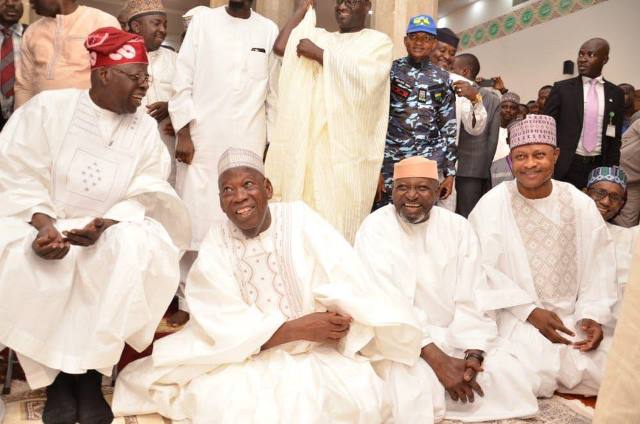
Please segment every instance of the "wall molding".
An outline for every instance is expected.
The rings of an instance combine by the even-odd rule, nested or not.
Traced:
[[[478,46],[529,28],[579,11],[609,0],[539,0],[529,5],[523,6],[511,12],[465,30],[458,34],[460,41],[459,50],[464,50]]]

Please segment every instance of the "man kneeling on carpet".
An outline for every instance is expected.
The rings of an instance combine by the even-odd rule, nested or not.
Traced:
[[[240,149],[229,149],[221,157],[218,167],[220,204],[228,219],[215,223],[210,229],[188,278],[186,294],[192,318],[181,331],[155,342],[153,356],[131,363],[118,377],[112,408],[117,415],[158,413],[172,419],[196,423],[380,423],[389,409],[384,406],[383,385],[370,364],[370,360],[391,359],[411,366],[418,358],[422,336],[417,318],[396,292],[386,293],[367,281],[354,249],[330,224],[302,202],[268,204],[273,188],[265,176],[261,157],[252,152]]]
[[[179,278],[179,246],[187,246],[190,232],[188,212],[166,180],[170,169],[170,158],[160,138],[155,120],[139,107],[148,87],[147,57],[142,38],[107,26],[90,34],[85,44],[91,55],[91,89],[45,91],[31,99],[11,117],[0,136],[0,342],[16,351],[31,388],[48,386],[43,416],[44,423],[94,424],[111,423],[113,415],[101,392],[101,375],[108,375],[121,356],[125,341],[140,352],[151,343],[158,323],[173,297]]]

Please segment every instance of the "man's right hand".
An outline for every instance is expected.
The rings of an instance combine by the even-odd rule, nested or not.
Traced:
[[[298,339],[321,343],[328,342],[336,342],[345,337],[349,330],[353,318],[333,312],[318,312],[303,316],[290,322],[293,331],[295,331]]]
[[[195,149],[190,133],[189,125],[187,125],[178,131],[178,139],[176,147],[175,157],[178,162],[185,163],[189,165],[191,164],[195,153]]]
[[[47,224],[39,228],[38,233],[32,244],[32,247],[35,253],[41,258],[49,260],[58,260],[64,258],[69,251],[70,247],[70,244],[55,227],[53,224]]]
[[[482,389],[476,380],[477,374],[482,371],[481,364],[475,359],[466,360],[449,356],[432,343],[423,348],[421,355],[433,370],[439,380],[454,401],[468,402],[473,403],[475,399],[474,390],[479,396],[484,396]]]
[[[554,312],[539,308],[535,308],[526,320],[538,329],[540,333],[553,343],[571,344],[572,342],[560,335],[557,331],[560,331],[572,337],[576,335],[572,331],[565,327],[561,319]]]

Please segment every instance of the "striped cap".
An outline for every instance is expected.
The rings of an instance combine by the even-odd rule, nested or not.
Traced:
[[[252,151],[238,148],[228,148],[221,156],[218,163],[218,177],[228,170],[237,167],[246,167],[251,168],[259,172],[264,176],[265,174],[265,169],[262,157]]]

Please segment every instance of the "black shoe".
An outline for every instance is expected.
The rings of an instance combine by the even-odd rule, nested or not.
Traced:
[[[46,400],[42,416],[42,420],[44,424],[75,424],[77,420],[77,402],[75,394],[75,382],[73,376],[60,372],[52,384],[46,388],[47,400]]]
[[[102,375],[96,371],[91,370],[84,374],[80,375],[76,377],[77,381],[78,421],[81,424],[111,424],[114,418],[111,408],[104,398],[101,388]]]

